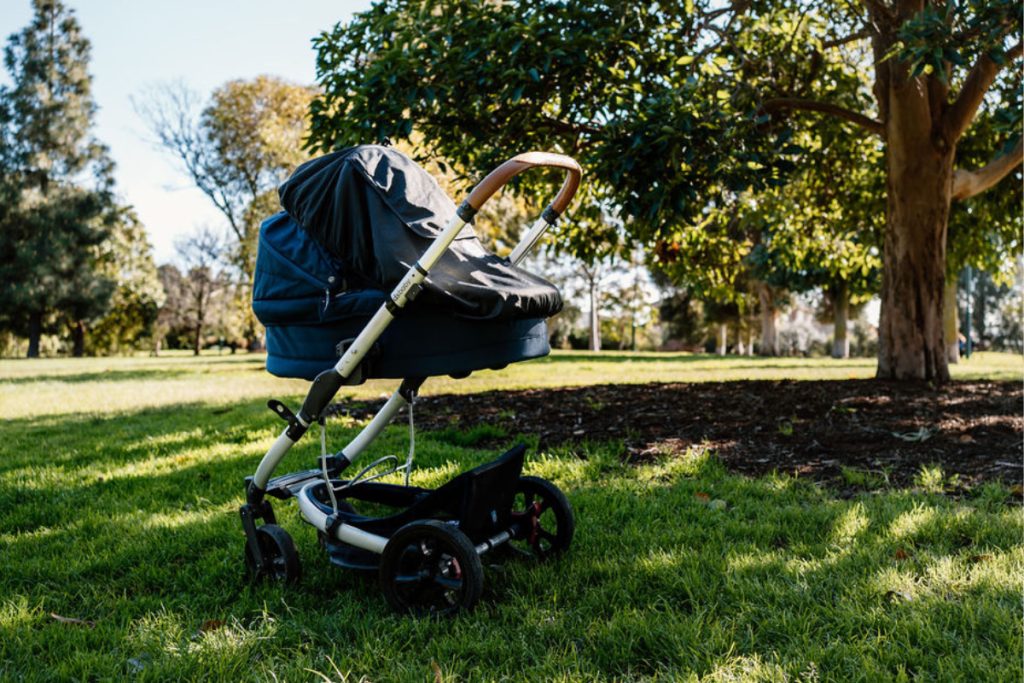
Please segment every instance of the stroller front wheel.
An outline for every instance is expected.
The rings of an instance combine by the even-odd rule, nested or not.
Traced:
[[[296,544],[286,530],[275,524],[264,524],[256,528],[256,534],[262,554],[265,569],[261,572],[248,544],[245,547],[246,564],[252,577],[257,581],[265,576],[284,584],[295,584],[301,579],[301,565]]]
[[[575,519],[570,503],[560,489],[548,480],[534,476],[522,476],[519,480],[513,506],[512,516],[518,520],[523,530],[518,540],[526,545],[531,554],[542,560],[558,555],[570,547],[575,532]]]
[[[395,611],[420,616],[439,617],[470,609],[480,598],[483,586],[483,569],[476,549],[466,535],[455,527],[437,520],[418,520],[401,527],[389,540],[382,555],[379,573],[380,582],[389,606]]]

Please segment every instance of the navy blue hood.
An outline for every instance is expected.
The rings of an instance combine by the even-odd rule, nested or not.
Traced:
[[[335,152],[302,164],[279,189],[281,203],[287,213],[317,244],[314,260],[337,267],[336,275],[352,286],[390,291],[455,214],[456,206],[425,170],[396,149],[374,145],[364,145]],[[485,248],[468,225],[429,273],[421,299],[428,304],[448,309],[461,316],[478,319],[548,318],[561,310],[563,302],[557,289],[547,281],[512,265]]]

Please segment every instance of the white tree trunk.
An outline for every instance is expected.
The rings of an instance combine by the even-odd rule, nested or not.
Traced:
[[[849,295],[848,286],[844,281],[834,288],[834,340],[832,357],[838,359],[849,358],[849,344],[847,332],[847,326],[849,310]]]
[[[728,329],[726,324],[722,323],[719,327],[719,345],[716,353],[723,356],[727,354],[727,331]]]
[[[601,349],[601,343],[600,324],[598,306],[598,295],[597,278],[596,275],[590,282],[590,305],[591,309],[590,314],[590,350],[598,353]]]
[[[753,332],[749,327],[746,332],[746,357],[753,357]]]
[[[954,277],[947,279],[944,290],[944,314],[943,319],[944,331],[947,353],[947,364],[958,364],[959,358],[959,327],[957,297],[957,279]]]
[[[777,313],[773,293],[765,282],[758,282],[758,292],[761,311],[762,327],[761,344],[759,352],[761,356],[778,356],[777,348],[775,318]]]

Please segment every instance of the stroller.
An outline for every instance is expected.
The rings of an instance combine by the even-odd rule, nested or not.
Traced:
[[[556,287],[516,266],[571,202],[581,180],[580,166],[569,157],[543,153],[524,153],[503,164],[479,183],[457,209],[429,174],[403,154],[388,146],[365,145],[339,151],[302,164],[278,191],[285,211],[265,221],[260,229],[253,297],[254,312],[267,329],[267,370],[275,375],[313,381],[297,415],[276,399],[267,404],[287,424],[246,483],[246,503],[240,508],[247,566],[253,577],[295,583],[302,573],[295,541],[277,522],[270,500],[297,498],[302,520],[314,527],[332,563],[352,569],[376,570],[389,607],[401,613],[440,616],[471,608],[481,597],[484,576],[480,556],[499,547],[544,558],[563,552],[571,545],[575,524],[570,504],[558,488],[542,478],[521,475],[526,449],[521,443],[494,461],[467,471],[434,490],[409,485],[414,440],[404,465],[393,455],[378,459],[347,480],[340,477],[407,405],[411,431],[416,392],[428,376],[465,377],[474,372],[548,354],[547,318],[561,310],[562,301]],[[506,259],[483,248],[469,224],[485,202],[514,176],[533,167],[555,167],[568,172],[559,193]],[[401,379],[400,387],[353,440],[337,453],[327,454],[325,429],[333,398],[341,387],[376,378]],[[320,427],[321,455],[314,469],[272,477],[287,452],[315,423]],[[404,473],[405,485],[374,481],[392,473]],[[391,511],[384,516],[363,516],[358,505]]]

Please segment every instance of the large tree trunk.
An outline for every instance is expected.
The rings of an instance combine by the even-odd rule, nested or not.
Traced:
[[[832,357],[838,359],[849,358],[849,344],[847,332],[847,326],[849,310],[849,289],[846,282],[840,281],[835,287],[833,292],[834,316],[834,339]]]
[[[948,364],[958,364],[959,356],[959,327],[957,297],[957,282],[955,278],[946,280],[944,295],[944,315],[943,322]]]
[[[888,84],[889,92],[886,132],[887,150],[887,217],[883,257],[882,310],[879,333],[878,378],[928,380],[939,383],[949,379],[943,320],[946,233],[951,197],[951,181],[955,144],[934,137],[928,91],[924,79],[894,78]]]
[[[40,350],[40,341],[42,330],[42,312],[38,311],[30,314],[29,321],[29,341],[27,353],[27,358],[38,358]]]
[[[745,352],[746,357],[753,357],[753,332],[749,327],[746,332],[746,338],[747,342]]]
[[[758,355],[765,356],[778,356],[775,324],[777,311],[772,290],[765,282],[758,282],[758,293],[760,305],[762,326],[761,343]]]
[[[73,357],[80,358],[84,356],[85,337],[86,331],[86,326],[84,321],[77,321],[72,326],[73,351],[72,352]]]

